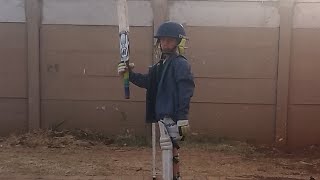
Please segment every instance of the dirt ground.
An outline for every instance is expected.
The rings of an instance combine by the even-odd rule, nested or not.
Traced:
[[[135,144],[131,144],[122,139],[111,139],[103,137],[99,135],[90,135],[84,131],[76,135],[71,133],[59,132],[38,132],[17,136],[12,136],[0,139],[0,175],[11,176],[27,175],[36,176],[50,175],[55,176],[137,176],[150,176],[152,167],[151,149],[148,145],[138,144],[138,140],[131,137],[126,140],[135,141]],[[300,152],[286,153],[271,147],[262,147],[252,146],[245,143],[234,141],[226,141],[228,142],[210,143],[200,143],[192,142],[182,144],[182,148],[180,152],[181,164],[181,174],[184,176],[221,176],[239,179],[304,179],[309,180],[311,176],[315,179],[320,179],[320,149],[317,147],[309,147]],[[157,168],[160,169],[160,151],[158,147],[157,152]]]

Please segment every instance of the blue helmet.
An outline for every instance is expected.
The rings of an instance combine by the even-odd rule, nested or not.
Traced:
[[[160,25],[160,26],[157,31],[156,35],[154,36],[155,38],[166,37],[171,37],[176,38],[181,40],[182,38],[186,38],[186,33],[183,26],[181,24],[169,21],[167,21]]]

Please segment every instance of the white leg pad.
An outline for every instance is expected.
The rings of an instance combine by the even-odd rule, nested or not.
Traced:
[[[172,180],[173,178],[173,145],[171,139],[167,130],[165,126],[162,122],[159,121],[160,139],[160,144],[162,152],[162,169],[163,167],[162,174],[163,180]]]

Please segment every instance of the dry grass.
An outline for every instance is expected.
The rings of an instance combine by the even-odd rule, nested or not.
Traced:
[[[103,144],[108,145],[114,143],[114,140],[103,135],[104,134],[94,132],[87,130],[81,130],[77,129],[72,131],[68,130],[59,131],[47,130],[37,130],[23,134],[13,134],[6,138],[2,138],[2,142],[0,141],[1,145],[4,146],[16,147],[18,146],[34,148],[37,147],[60,148],[76,146],[82,146],[87,147],[99,144]]]
[[[13,134],[7,137],[0,137],[0,147],[27,147],[32,148],[41,147],[54,148],[77,147],[83,147],[87,148],[98,145],[109,145],[121,147],[151,147],[151,142],[148,142],[147,137],[137,136],[128,131],[116,136],[107,136],[101,133],[85,129],[85,130],[78,129],[70,130],[56,130],[50,129],[48,130],[38,130],[22,134]],[[304,155],[318,157],[320,156],[320,146],[311,146],[293,151],[289,151],[285,149],[280,149],[267,145],[255,145],[242,141],[219,137],[208,137],[195,135],[197,136],[189,136],[186,141],[180,143],[182,147],[198,149],[204,150],[210,152],[220,152],[234,154],[240,154],[244,156],[266,156],[264,155],[273,156],[297,156]]]

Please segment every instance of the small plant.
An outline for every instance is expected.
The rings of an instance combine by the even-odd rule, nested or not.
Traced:
[[[56,122],[50,125],[49,129],[52,131],[58,131],[61,126],[67,121],[65,120],[63,120],[59,122]]]

